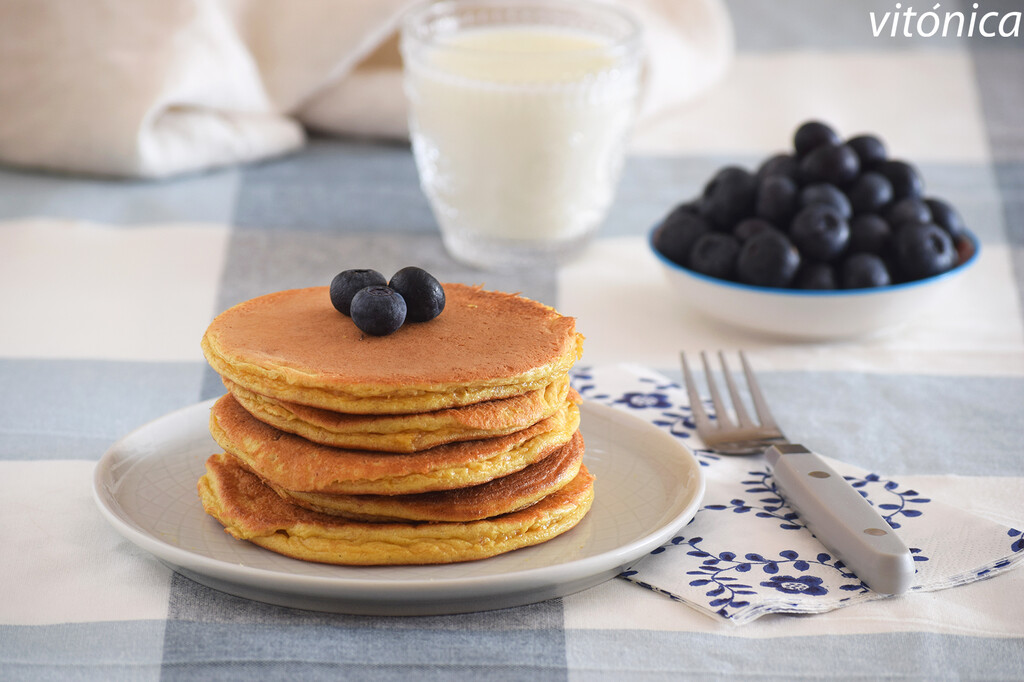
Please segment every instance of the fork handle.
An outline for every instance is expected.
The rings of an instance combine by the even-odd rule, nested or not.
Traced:
[[[765,453],[778,487],[786,501],[800,516],[810,531],[838,558],[874,591],[885,594],[900,594],[910,588],[915,572],[914,561],[908,548],[871,504],[839,474],[818,455],[795,443],[771,446]]]

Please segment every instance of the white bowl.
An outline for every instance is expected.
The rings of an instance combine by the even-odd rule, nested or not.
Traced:
[[[926,279],[870,289],[844,290],[806,290],[760,287],[709,277],[682,267],[661,254],[653,245],[656,226],[649,234],[649,246],[660,262],[670,285],[678,299],[688,306],[714,319],[743,329],[796,340],[815,341],[836,340],[871,335],[909,322],[942,298],[945,293],[978,258],[981,245],[973,234],[967,233],[973,249],[966,260],[949,271]]]

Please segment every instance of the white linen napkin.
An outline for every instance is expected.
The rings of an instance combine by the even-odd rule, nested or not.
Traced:
[[[324,132],[404,138],[408,133],[396,33],[402,14],[416,0],[325,0],[287,4],[270,0],[171,0],[111,3],[100,0],[4,0],[0,10],[0,162],[52,170],[118,176],[157,178],[283,154],[304,144],[306,126]],[[721,0],[620,0],[634,10],[644,24],[648,54],[646,94],[641,114],[648,117],[701,91],[722,76],[733,50],[731,25]]]
[[[706,495],[694,519],[668,543],[626,569],[620,577],[738,626],[770,613],[815,614],[888,596],[873,592],[824,548],[778,494],[763,456],[720,456],[705,448],[696,433],[685,390],[664,376],[633,364],[574,369],[573,385],[584,398],[622,409],[672,434],[698,458],[706,478]],[[1024,561],[1024,537],[1019,529],[1006,527],[950,506],[886,477],[829,458],[829,463],[850,482],[879,510],[913,554],[917,571],[910,593],[944,589],[989,578]]]

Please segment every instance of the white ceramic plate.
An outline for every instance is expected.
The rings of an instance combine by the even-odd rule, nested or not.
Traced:
[[[669,434],[628,414],[599,404],[583,404],[581,429],[586,445],[585,463],[595,476],[595,500],[589,514],[574,529],[546,543],[480,561],[435,566],[357,567],[322,565],[291,559],[229,536],[218,522],[204,513],[195,488],[208,456],[221,451],[208,433],[208,413],[212,400],[166,415],[123,438],[101,458],[94,473],[94,496],[103,515],[121,534],[180,573],[209,587],[242,597],[295,608],[356,614],[409,615],[457,613],[523,605],[576,592],[614,577],[630,563],[666,542],[695,515],[704,493],[704,479],[696,459]]]

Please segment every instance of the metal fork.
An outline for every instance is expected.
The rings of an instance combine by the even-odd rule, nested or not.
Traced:
[[[770,414],[767,405],[744,354],[739,354],[747,382],[748,390],[758,418],[758,424],[749,417],[727,364],[723,353],[719,351],[719,359],[736,416],[735,422],[730,419],[710,366],[706,352],[701,352],[707,384],[715,410],[716,420],[712,421],[704,409],[685,354],[681,354],[684,377],[690,404],[697,430],[706,446],[724,454],[751,454],[763,452],[772,445],[788,442]]]
[[[705,377],[715,414],[713,421],[706,412],[685,354],[681,354],[684,379],[697,432],[706,447],[718,453],[732,455],[764,453],[782,497],[800,516],[810,531],[838,558],[874,591],[887,594],[899,594],[909,589],[915,572],[913,559],[908,549],[873,506],[822,458],[801,445],[790,443],[775,422],[745,355],[739,354],[750,398],[757,416],[756,423],[749,415],[722,352],[718,355],[735,417],[733,421],[716,382],[707,353],[701,351]]]

